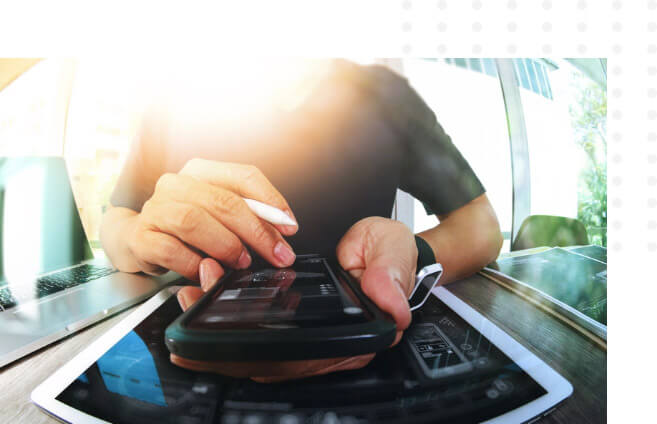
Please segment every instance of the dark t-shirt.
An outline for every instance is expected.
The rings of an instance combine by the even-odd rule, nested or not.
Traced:
[[[288,201],[300,225],[299,233],[288,239],[296,252],[331,254],[342,236],[356,221],[369,216],[390,217],[397,187],[424,202],[434,213],[444,214],[459,208],[484,192],[483,186],[436,119],[434,114],[403,78],[382,66],[362,66],[339,60],[332,63],[331,69],[303,103],[292,111],[281,111],[265,119],[252,122],[241,120],[233,125],[222,118],[220,109],[207,108],[192,120],[180,118],[171,108],[164,107],[148,115],[132,148],[111,199],[113,205],[140,211],[145,201],[152,195],[156,181],[165,172],[178,172],[192,157],[256,165]]]

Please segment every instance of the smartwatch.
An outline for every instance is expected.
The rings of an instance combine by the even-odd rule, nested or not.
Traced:
[[[426,241],[420,237],[416,235],[415,239],[418,250],[417,271],[415,283],[412,293],[408,298],[410,310],[413,311],[420,308],[427,300],[432,290],[437,284],[443,272],[442,265],[435,262],[435,256],[432,249]]]

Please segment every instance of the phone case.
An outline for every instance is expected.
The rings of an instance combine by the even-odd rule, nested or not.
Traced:
[[[363,294],[357,281],[341,268],[335,258],[324,258],[337,281],[346,290],[352,292],[372,319],[362,323],[308,328],[248,329],[229,329],[215,330],[189,328],[187,324],[195,314],[203,310],[212,299],[217,291],[223,290],[221,281],[217,284],[192,306],[167,327],[165,334],[165,343],[170,352],[182,357],[195,360],[234,361],[240,362],[273,360],[277,361],[315,359],[353,356],[372,353],[386,349],[393,343],[396,335],[396,325],[390,316],[382,311]],[[229,270],[221,280],[226,281],[233,273]],[[308,258],[309,254],[299,257]]]

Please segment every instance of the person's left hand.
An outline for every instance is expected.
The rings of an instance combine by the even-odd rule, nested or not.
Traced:
[[[341,266],[359,281],[363,292],[381,309],[389,314],[395,321],[398,331],[393,346],[398,343],[411,320],[408,299],[414,285],[417,254],[414,236],[410,229],[400,222],[380,217],[370,217],[359,221],[348,230],[339,243],[336,253]],[[171,361],[181,367],[198,371],[218,373],[235,377],[249,377],[258,382],[273,382],[319,375],[337,371],[362,368],[374,358],[375,354],[370,354],[352,357],[293,361],[268,361],[246,362],[200,361],[187,359],[171,354]],[[202,287],[209,289],[223,276],[223,269],[216,266],[214,261],[208,259],[201,262],[199,271]],[[178,299],[184,311],[204,294],[200,287],[183,287],[178,293]]]

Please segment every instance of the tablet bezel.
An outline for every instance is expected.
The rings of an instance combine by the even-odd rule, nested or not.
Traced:
[[[488,424],[505,424],[511,422],[524,422],[541,414],[560,403],[572,394],[573,388],[569,382],[539,358],[482,315],[453,294],[444,287],[436,287],[433,292],[436,296],[456,313],[490,341],[541,386],[548,392],[544,395],[526,404],[484,422]]]
[[[511,422],[524,422],[544,413],[558,404],[571,395],[573,391],[572,385],[544,362],[472,308],[443,287],[437,287],[432,292],[436,296],[511,359],[535,381],[545,389],[547,393],[530,402],[484,422],[488,424],[501,424]],[[85,423],[106,423],[106,421],[75,409],[56,399],[68,386],[122,338],[132,330],[177,291],[180,287],[171,287],[161,291],[118,324],[93,342],[86,348],[49,377],[32,392],[31,400],[46,412],[68,422]]]
[[[107,423],[109,422],[76,409],[56,399],[73,381],[83,373],[113,346],[180,289],[177,285],[162,290],[97,339],[93,341],[90,345],[70,360],[33,390],[31,394],[31,401],[49,414],[67,422],[88,424]]]

